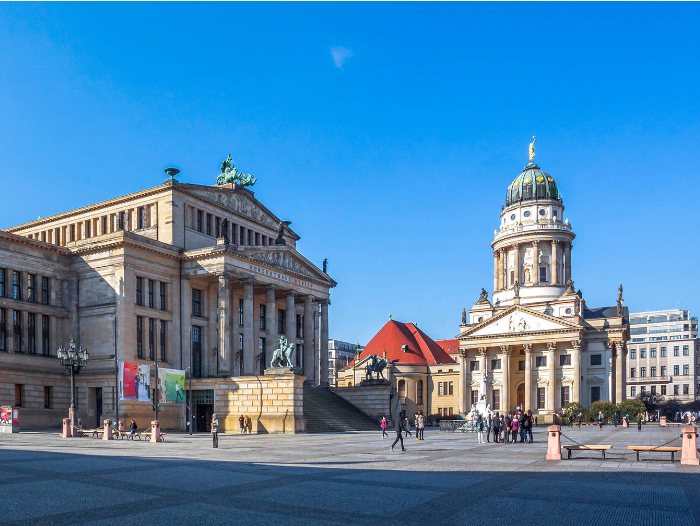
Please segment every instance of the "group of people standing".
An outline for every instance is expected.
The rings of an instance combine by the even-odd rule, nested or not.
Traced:
[[[403,438],[413,434],[411,432],[411,425],[409,419],[403,411],[395,420],[394,423],[395,430],[397,435],[395,440],[392,444],[390,449],[393,451],[396,444],[400,441],[402,449],[404,452]],[[416,429],[416,440],[424,440],[425,417],[421,411],[414,415],[414,421]],[[382,430],[382,438],[390,436],[386,432],[388,425],[388,421],[385,415],[383,416],[380,426]]]
[[[515,444],[518,440],[518,434],[520,437],[519,443],[533,443],[532,427],[536,422],[536,417],[533,417],[531,409],[526,412],[519,409],[512,413],[506,412],[502,414],[496,412],[493,416],[489,413],[485,418],[480,414],[477,419],[476,424],[476,429],[479,443],[491,442],[491,435],[494,443],[508,443]]]
[[[250,417],[246,415],[241,414],[239,417],[239,426],[241,434],[246,433],[252,433],[252,421]]]

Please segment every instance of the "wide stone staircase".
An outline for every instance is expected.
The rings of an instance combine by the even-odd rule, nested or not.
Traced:
[[[379,423],[375,421],[326,387],[316,387],[309,385],[304,385],[303,409],[306,420],[308,433],[320,433],[375,430],[379,429]]]

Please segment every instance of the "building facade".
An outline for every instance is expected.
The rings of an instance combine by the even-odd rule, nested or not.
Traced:
[[[700,341],[698,337],[698,320],[686,310],[674,309],[668,310],[639,312],[630,314],[630,335],[627,376],[627,396],[632,398],[648,392],[669,399],[674,399],[684,402],[696,400],[700,394],[698,363],[698,355],[700,351]]]
[[[328,382],[328,308],[333,279],[297,251],[298,235],[255,198],[253,191],[234,183],[211,186],[185,184],[172,179],[156,187],[0,231],[0,404],[21,406],[23,427],[58,427],[69,405],[68,379],[55,357],[57,348],[72,339],[91,353],[88,365],[77,377],[78,414],[89,428],[115,413],[115,359],[146,365],[157,359],[162,367],[189,370],[193,378],[195,419],[204,421],[212,411],[231,416],[237,427],[238,412],[249,414],[256,408],[227,402],[245,394],[236,379],[260,377],[269,364],[281,334],[297,345],[291,361],[313,385]],[[152,418],[152,406],[142,402],[121,402],[119,419],[136,417],[143,421]],[[162,406],[161,421],[168,428],[185,429],[185,406]],[[257,413],[269,412],[293,393],[274,394]],[[218,383],[213,378],[226,379],[234,396]]]
[[[349,364],[354,359],[356,351],[360,348],[359,344],[354,344],[338,340],[330,339],[328,343],[329,376],[328,381],[330,385],[335,386],[337,385],[337,378],[338,372]]]

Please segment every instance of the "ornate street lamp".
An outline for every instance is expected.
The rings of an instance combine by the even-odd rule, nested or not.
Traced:
[[[78,374],[82,367],[86,366],[89,354],[87,350],[79,349],[77,351],[75,343],[71,337],[68,349],[64,349],[61,345],[57,352],[57,357],[60,361],[62,365],[68,369],[70,375],[71,387],[71,402],[69,412],[69,416],[71,420],[71,425],[75,427],[75,385],[74,376]]]

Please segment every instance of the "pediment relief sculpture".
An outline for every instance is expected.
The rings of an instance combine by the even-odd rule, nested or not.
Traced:
[[[259,252],[261,253],[246,254],[246,256],[254,260],[270,265],[311,277],[316,277],[314,273],[308,268],[292,257],[288,254],[283,252]]]
[[[221,190],[219,191],[194,191],[195,194],[219,206],[242,216],[247,217],[259,224],[276,230],[278,225],[279,221],[263,210],[248,197],[241,195],[237,195],[231,191]]]

